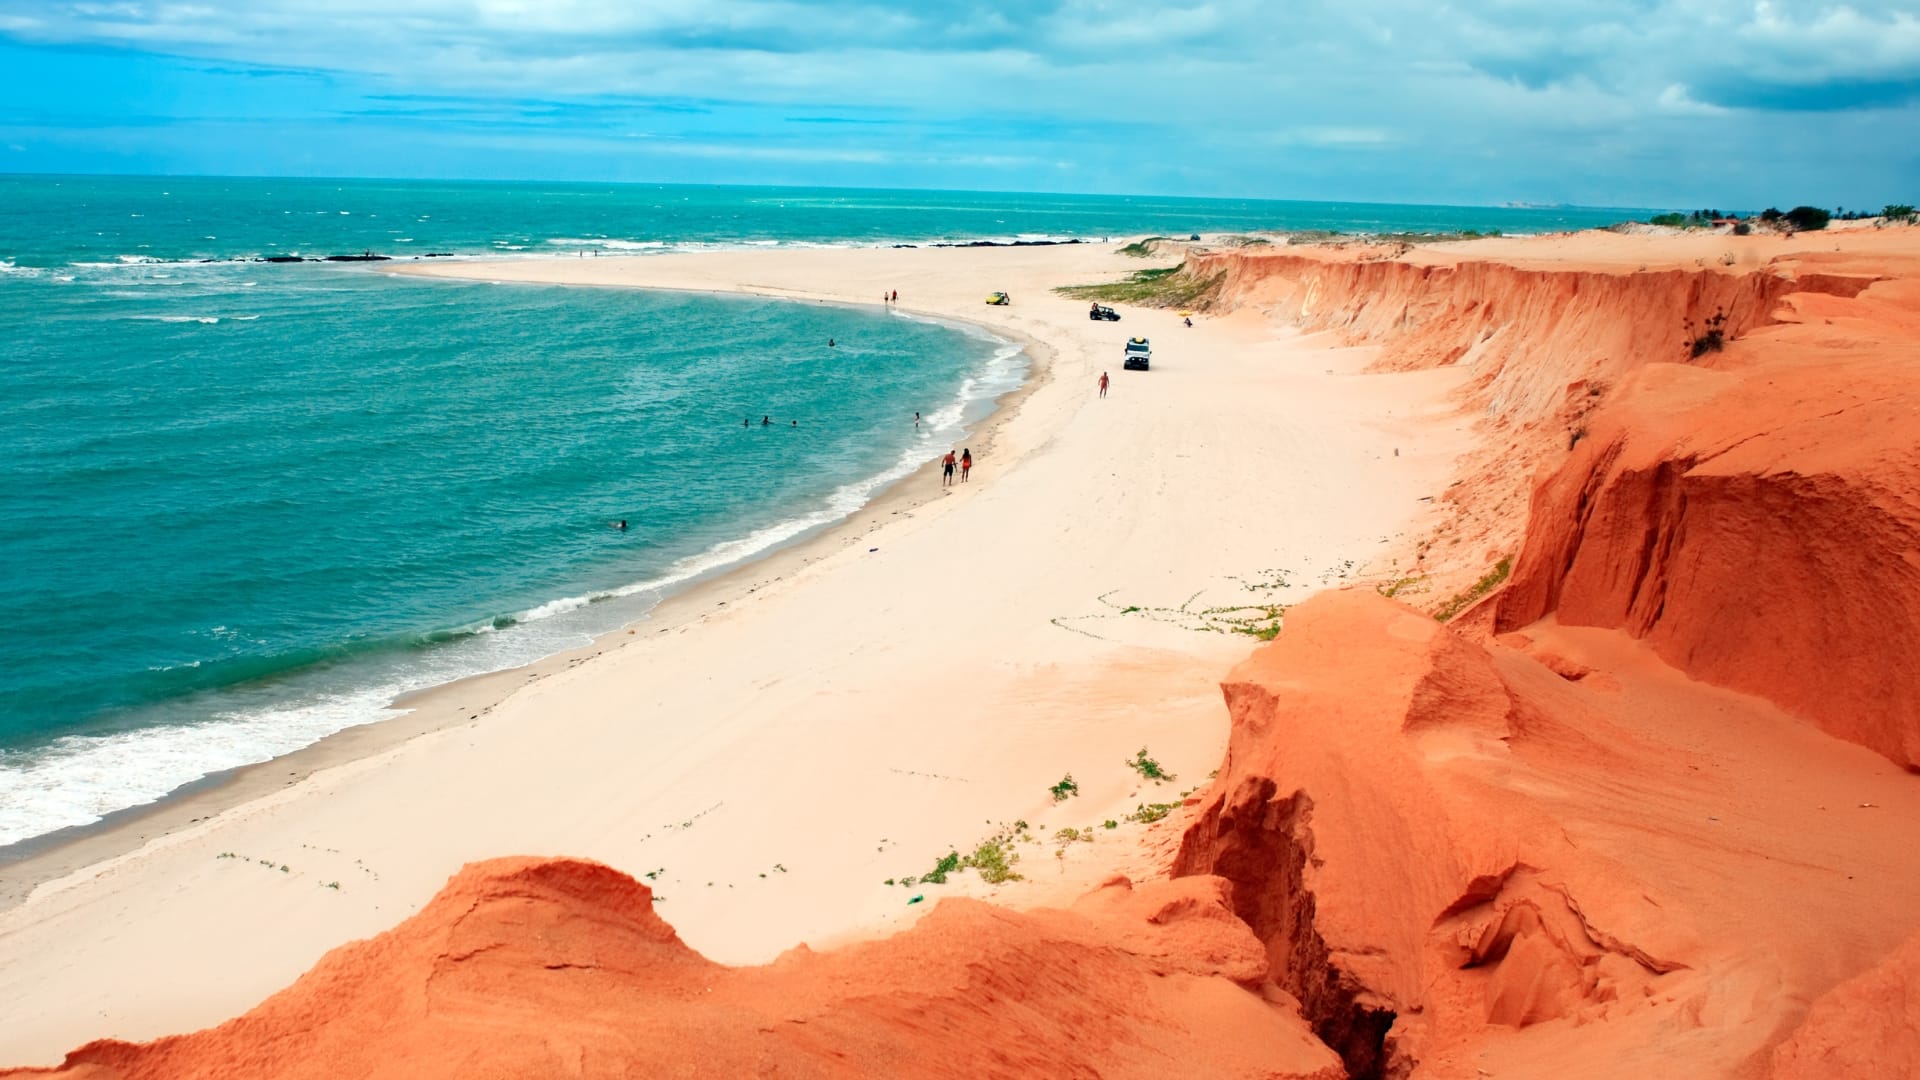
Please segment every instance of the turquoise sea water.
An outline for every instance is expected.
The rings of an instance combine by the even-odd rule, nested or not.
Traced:
[[[1025,370],[1017,349],[982,332],[865,308],[693,295],[394,279],[355,265],[237,261],[291,253],[552,257],[692,247],[1084,238],[1267,228],[1551,230],[1617,221],[1625,211],[1505,210],[905,192],[288,180],[0,177],[0,598],[14,625],[0,640],[0,845],[98,819],[221,769],[261,760],[386,714],[396,693],[536,659],[642,616],[665,590],[840,518],[965,431]]]

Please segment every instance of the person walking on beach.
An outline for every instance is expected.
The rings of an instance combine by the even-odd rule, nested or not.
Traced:
[[[968,476],[973,463],[969,448],[963,450],[960,460],[960,482],[965,484],[968,480]]]
[[[1104,371],[1098,381],[1098,396],[1103,398],[1107,395],[1109,384],[1109,375]]]
[[[890,302],[897,304],[898,296],[897,290],[892,290],[890,294]]]
[[[955,453],[950,449],[942,460],[942,486],[947,487],[953,484],[956,465]]]

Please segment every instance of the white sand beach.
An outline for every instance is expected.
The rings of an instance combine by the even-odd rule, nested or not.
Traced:
[[[1122,307],[1122,323],[1089,322],[1085,303],[1049,291],[1140,268],[1109,245],[988,249],[786,250],[422,265],[410,271],[484,279],[747,292],[811,302],[873,303],[897,289],[902,313],[975,321],[1033,342],[1037,380],[975,441],[972,481],[943,493],[926,470],[850,523],[685,595],[630,631],[518,675],[440,690],[424,703],[458,722],[338,761],[100,862],[43,882],[0,923],[0,1064],[56,1063],[66,1050],[99,1036],[142,1039],[204,1027],[245,1011],[343,942],[387,929],[420,906],[466,861],[511,854],[585,855],[644,878],[660,893],[662,913],[694,948],[727,963],[767,962],[788,948],[895,929],[943,896],[969,890],[1024,904],[1155,857],[1149,827],[1126,822],[1057,859],[1051,843],[1023,847],[1020,880],[990,890],[969,874],[945,886],[887,886],[1021,818],[1038,834],[1121,819],[1140,802],[1171,802],[1219,764],[1228,730],[1216,683],[1256,642],[1232,627],[1250,605],[1289,604],[1361,570],[1413,530],[1469,436],[1444,399],[1458,373],[1361,374],[1367,353],[1300,336],[1249,313],[1183,327],[1176,313]],[[1153,371],[1122,372],[1120,345],[1132,333],[1152,337]],[[1177,780],[1148,784],[1122,763],[1144,745]],[[1081,794],[1056,806],[1047,788],[1069,773]],[[5,874],[47,876],[58,861],[27,860]],[[981,303],[995,289],[1012,294],[1009,308]],[[1094,392],[1101,371],[1114,379],[1106,400]]]

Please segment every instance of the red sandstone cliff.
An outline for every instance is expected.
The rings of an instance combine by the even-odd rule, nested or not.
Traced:
[[[734,970],[689,950],[656,914],[647,887],[602,865],[568,860],[502,859],[467,867],[419,914],[377,938],[339,948],[293,985],[238,1019],[207,1031],[139,1045],[103,1040],[78,1049],[59,1070],[0,1073],[88,1078],[399,1078],[712,1076],[1162,1077],[1172,1075],[1339,1080],[1339,1061],[1308,1032],[1289,1000],[1265,981],[1260,944],[1222,905],[1223,884],[1207,879],[1131,887],[1122,879],[1090,894],[1071,910],[1018,914],[975,901],[949,900],[909,931],[887,941],[817,954],[798,948],[767,967]]]
[[[1758,694],[1909,767],[1920,766],[1920,518],[1920,259],[1897,249],[1866,254],[1788,253],[1751,269],[1517,265],[1465,259],[1434,264],[1333,253],[1231,252],[1195,255],[1187,272],[1222,279],[1221,306],[1255,306],[1308,330],[1329,330],[1381,348],[1377,366],[1388,369],[1456,365],[1467,371],[1462,403],[1486,417],[1487,449],[1448,497],[1473,550],[1518,550],[1513,581],[1496,607],[1495,628],[1510,631],[1550,615],[1565,623],[1623,628],[1695,678]],[[1716,327],[1726,346],[1693,355],[1689,341]]]

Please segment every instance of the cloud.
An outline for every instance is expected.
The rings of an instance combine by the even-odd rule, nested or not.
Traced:
[[[723,151],[740,162],[803,160],[806,145],[885,169],[952,168],[952,183],[1005,182],[1004,172],[1030,161],[1035,185],[1069,173],[1079,185],[1308,196],[1547,201],[1633,201],[1675,185],[1727,184],[1676,160],[1711,142],[1728,173],[1743,161],[1754,180],[1815,167],[1847,182],[1893,184],[1913,178],[1915,156],[1886,140],[1835,141],[1855,127],[1834,117],[1879,117],[1881,131],[1920,121],[1920,26],[1909,0],[1574,0],[1436,5],[1427,0],[1302,0],[1284,6],[1255,0],[1037,0],[1021,5],[960,4],[951,0],[334,0],[0,0],[0,39],[38,48],[93,49],[204,78],[208,87],[171,96],[182,122],[230,115],[221,79],[253,82],[246,117],[271,111],[416,132],[550,132],[623,141],[629,133],[696,146],[773,148],[778,154]],[[1768,148],[1782,135],[1828,156],[1813,165],[1784,165]],[[321,83],[310,106],[267,85]],[[156,111],[130,87],[126,116]]]

